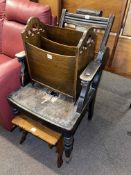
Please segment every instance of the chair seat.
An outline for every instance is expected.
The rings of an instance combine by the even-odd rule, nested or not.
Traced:
[[[30,84],[26,85],[28,86],[22,87],[17,91],[11,94],[9,98],[10,101],[26,111],[41,119],[58,126],[64,128],[68,130],[72,129],[73,126],[77,119],[78,119],[79,115],[80,114],[76,113],[76,106],[71,98],[61,94],[56,94],[52,91],[37,84],[34,84],[33,86]]]
[[[3,54],[0,54],[0,64],[2,64],[12,59],[12,58],[7,56]]]

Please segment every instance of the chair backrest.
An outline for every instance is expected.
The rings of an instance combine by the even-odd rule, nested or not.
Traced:
[[[95,12],[91,11],[91,12],[84,10],[83,11],[79,9],[78,8],[77,13],[70,13],[65,9],[63,9],[59,25],[60,27],[64,27],[65,24],[72,24],[76,26],[79,26],[85,28],[90,26],[96,29],[100,29],[105,31],[103,37],[100,47],[100,50],[103,50],[106,46],[109,36],[113,23],[114,19],[114,15],[110,16],[109,18],[103,17],[101,17],[102,12]],[[88,15],[91,14],[93,15]]]
[[[47,24],[51,24],[51,10],[49,6],[47,5],[44,6],[38,3],[31,2],[27,0],[7,0],[6,2],[6,6],[5,10],[6,14],[6,18],[3,23],[2,40],[2,53],[10,57],[14,58],[16,53],[22,51],[23,49],[23,43],[21,37],[21,33],[25,26],[25,23],[26,25],[28,19],[33,16],[37,16],[41,21]]]

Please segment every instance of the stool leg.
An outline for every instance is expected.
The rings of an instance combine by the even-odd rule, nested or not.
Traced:
[[[60,168],[62,166],[63,162],[63,157],[62,159],[64,149],[63,138],[61,137],[56,146],[56,152],[58,153],[57,158],[57,167]]]
[[[27,131],[23,131],[22,134],[22,136],[20,140],[20,144],[22,144],[26,139],[26,137],[28,133]]]
[[[21,128],[19,128],[19,131],[22,132],[24,130]]]
[[[13,132],[17,127],[15,124],[10,131],[11,132]]]
[[[48,144],[49,148],[52,149],[54,145],[52,145]]]

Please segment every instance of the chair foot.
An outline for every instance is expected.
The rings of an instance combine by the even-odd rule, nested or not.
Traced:
[[[28,133],[27,131],[23,131],[22,134],[22,136],[20,140],[20,144],[22,144],[26,139],[26,137]]]
[[[61,167],[63,163],[63,159],[61,155],[60,157],[57,158],[57,167],[60,168]]]
[[[65,160],[68,165],[72,159],[72,155],[71,153],[70,157],[65,157]]]

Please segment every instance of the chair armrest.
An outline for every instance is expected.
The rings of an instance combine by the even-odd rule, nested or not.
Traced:
[[[20,52],[15,55],[18,60],[21,64],[21,72],[20,81],[22,86],[24,86],[29,83],[30,79],[29,76],[27,63],[26,59],[26,55],[25,51],[21,51],[23,52]]]
[[[85,69],[80,76],[80,79],[84,81],[91,81],[92,80],[99,69],[101,65],[101,63],[100,63],[95,60],[96,61],[91,61]]]
[[[101,72],[104,68],[109,57],[109,48],[107,47],[106,49],[106,47],[101,51],[99,51],[95,60],[90,62],[80,76],[80,79],[84,81],[88,81],[86,82],[92,81],[99,70],[101,70]]]
[[[15,56],[18,60],[20,62],[22,62],[25,58],[26,56],[25,51],[21,51],[23,52],[16,53]]]

